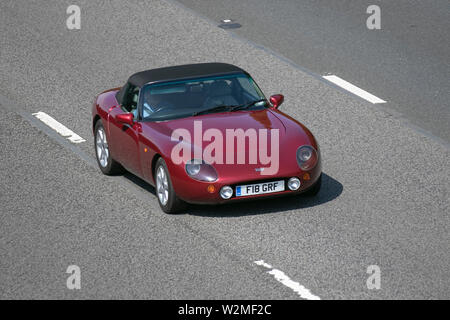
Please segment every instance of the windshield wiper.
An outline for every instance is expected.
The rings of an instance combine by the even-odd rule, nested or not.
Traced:
[[[249,103],[236,106],[233,106],[231,110],[232,111],[236,111],[246,109],[256,104],[261,102],[265,102],[267,100],[265,99],[260,99]]]
[[[229,111],[235,111],[239,110],[246,109],[258,103],[267,101],[265,100],[267,99],[258,99],[260,100],[253,101],[249,103],[240,105],[219,105],[208,109],[202,110],[192,113],[192,116],[196,116],[199,115],[216,111],[228,110]]]
[[[196,116],[199,115],[216,111],[227,110],[232,110],[232,109],[237,106],[225,105],[218,105],[220,106],[215,106],[211,108],[203,110],[202,110],[192,113],[192,116]]]

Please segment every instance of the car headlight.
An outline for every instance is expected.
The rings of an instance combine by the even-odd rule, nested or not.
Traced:
[[[301,184],[300,180],[297,177],[293,177],[288,180],[288,188],[293,191],[298,190],[300,188]]]
[[[229,186],[225,186],[221,188],[220,192],[220,196],[224,199],[230,199],[232,197],[233,193],[233,189]]]
[[[305,171],[314,168],[318,161],[318,155],[317,151],[311,146],[305,145],[300,147],[299,147],[296,154],[297,162],[300,168]]]
[[[186,172],[187,172],[189,176],[194,176],[198,174],[200,171],[202,162],[198,163],[198,161],[194,160],[189,161],[191,162],[186,163]]]
[[[185,169],[187,174],[192,178],[196,180],[209,182],[213,182],[217,180],[218,176],[216,171],[214,167],[213,166],[208,164],[201,160],[196,159],[192,159],[186,163]]]

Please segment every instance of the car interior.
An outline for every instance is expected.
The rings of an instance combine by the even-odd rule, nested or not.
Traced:
[[[156,111],[161,108],[167,107],[186,108],[195,108],[204,109],[220,105],[235,105],[242,104],[255,99],[255,97],[244,90],[240,84],[236,79],[220,79],[201,82],[181,84],[174,87],[172,85],[169,91],[156,89],[147,90],[144,100]]]
[[[237,77],[230,79],[210,79],[203,81],[195,81],[183,83],[150,87],[143,89],[143,100],[142,116],[144,119],[161,111],[168,114],[174,114],[183,110],[203,110],[222,105],[233,106],[242,104],[259,99],[250,93],[244,87],[247,80],[241,82]],[[121,106],[125,112],[133,112],[135,119],[138,119],[138,111],[139,88],[128,84],[124,96]]]
[[[125,92],[123,96],[122,102],[120,105],[123,111],[133,113],[135,119],[137,119],[137,115],[138,115],[137,109],[139,94],[139,89],[138,87],[127,84],[125,90]]]

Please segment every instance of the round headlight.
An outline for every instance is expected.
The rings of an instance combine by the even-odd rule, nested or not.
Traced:
[[[221,188],[220,192],[220,196],[224,199],[230,199],[232,197],[233,193],[233,189],[229,186],[225,186]]]
[[[293,177],[288,180],[288,188],[293,191],[298,190],[301,184],[300,181],[297,177]]]
[[[300,161],[305,162],[309,160],[311,158],[312,154],[312,150],[308,148],[302,148],[304,149],[300,149],[299,152],[298,157]]]
[[[298,148],[296,154],[297,160],[299,167],[303,170],[309,170],[313,168],[314,168],[317,163],[318,159],[318,155],[316,150],[311,146],[306,145]]]
[[[210,165],[201,160],[196,159],[192,159],[186,163],[185,170],[188,175],[192,178],[196,180],[208,182],[213,182],[217,180],[218,176],[216,171],[213,166]]]
[[[189,174],[187,175],[193,176],[197,175],[200,171],[202,162],[199,161],[194,159],[195,160],[192,160],[187,163],[186,164],[186,172]]]

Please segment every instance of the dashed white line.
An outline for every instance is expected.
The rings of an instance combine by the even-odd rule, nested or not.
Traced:
[[[40,120],[48,126],[57,132],[62,136],[66,138],[73,143],[79,143],[87,141],[63,125],[47,114],[43,112],[40,111],[36,113],[31,114]]]
[[[273,275],[275,279],[284,285],[288,287],[298,294],[302,298],[309,300],[320,300],[320,297],[315,295],[310,292],[310,290],[289,278],[285,273],[280,270],[274,268],[269,264],[265,263],[263,260],[259,260],[254,262],[254,263],[267,269],[272,269],[266,273]]]
[[[323,78],[350,92],[374,104],[385,103],[386,103],[386,101],[381,99],[362,89],[342,79],[335,75],[326,75],[328,76],[323,76]]]

